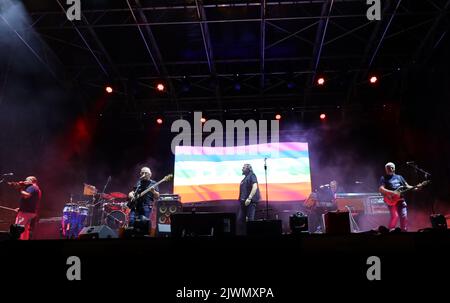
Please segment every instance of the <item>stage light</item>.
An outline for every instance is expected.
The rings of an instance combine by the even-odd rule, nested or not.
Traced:
[[[206,121],[206,118],[202,117],[200,121],[203,123],[207,122]]]
[[[111,86],[107,86],[106,85],[105,90],[108,94],[111,94],[113,92],[113,88]]]
[[[281,119],[281,115],[280,114],[276,114],[275,117],[276,120],[280,120]]]
[[[371,76],[369,80],[371,84],[375,84],[378,80],[379,79],[375,76]]]
[[[317,79],[317,84],[321,86],[324,85],[325,81],[326,80],[322,77],[321,77]]]
[[[292,235],[293,234],[308,233],[308,217],[304,214],[300,212],[297,212],[297,213],[290,216],[289,219],[289,223]]]
[[[320,118],[321,120],[325,120],[326,118],[326,114],[322,113],[321,115],[320,113]]]
[[[156,123],[161,125],[163,123],[163,119],[161,118],[157,118],[156,122],[158,122]]]
[[[163,92],[165,89],[165,87],[163,83],[158,83],[156,87],[158,91]]]

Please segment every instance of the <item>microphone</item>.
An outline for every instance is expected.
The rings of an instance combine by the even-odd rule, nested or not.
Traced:
[[[328,187],[331,185],[327,184],[323,184],[325,185],[320,185],[319,189],[320,188]]]
[[[409,161],[405,163],[408,165],[413,164],[416,162],[414,161]]]
[[[356,181],[353,183],[358,184],[362,184],[365,182],[360,181]]]
[[[5,174],[1,175],[3,176],[12,176],[15,174],[13,173],[7,173]]]

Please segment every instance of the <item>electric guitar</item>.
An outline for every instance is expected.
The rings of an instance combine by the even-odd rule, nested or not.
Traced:
[[[417,185],[412,187],[413,188],[407,188],[403,186],[394,191],[396,194],[385,193],[383,198],[385,203],[390,206],[394,206],[401,200],[403,200],[403,194],[407,192],[418,188],[427,185],[432,182],[429,180],[425,180],[427,181],[422,182]]]
[[[126,206],[131,209],[132,209],[136,207],[136,202],[142,197],[160,184],[167,181],[171,180],[174,177],[172,176],[174,175],[171,174],[167,175],[162,179],[160,181],[149,187],[143,191],[137,194],[135,193],[134,197],[130,199]]]

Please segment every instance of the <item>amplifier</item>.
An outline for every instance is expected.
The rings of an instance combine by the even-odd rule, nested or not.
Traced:
[[[181,212],[182,208],[180,200],[180,196],[175,194],[164,194],[159,196],[161,197],[156,202],[156,217],[155,227],[158,236],[170,235],[171,231],[171,218],[173,214]]]
[[[380,195],[376,195],[378,196],[371,196],[367,197],[367,202],[366,200],[367,205],[366,210],[366,214],[389,214],[389,210],[383,199],[384,198]]]
[[[375,193],[342,193],[337,195],[336,200],[336,204],[339,211],[348,211],[347,207],[349,207],[352,212],[357,213],[369,215],[376,214],[388,214],[389,210],[386,204],[384,203],[382,195]]]
[[[159,201],[174,201],[181,202],[181,198],[180,195],[176,194],[160,194]]]

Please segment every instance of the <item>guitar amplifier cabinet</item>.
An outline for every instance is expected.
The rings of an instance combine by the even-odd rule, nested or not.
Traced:
[[[162,194],[159,199],[156,203],[156,209],[154,210],[156,213],[156,230],[158,236],[167,236],[171,234],[171,216],[176,213],[182,212],[182,206],[180,200],[180,196],[171,194]]]

